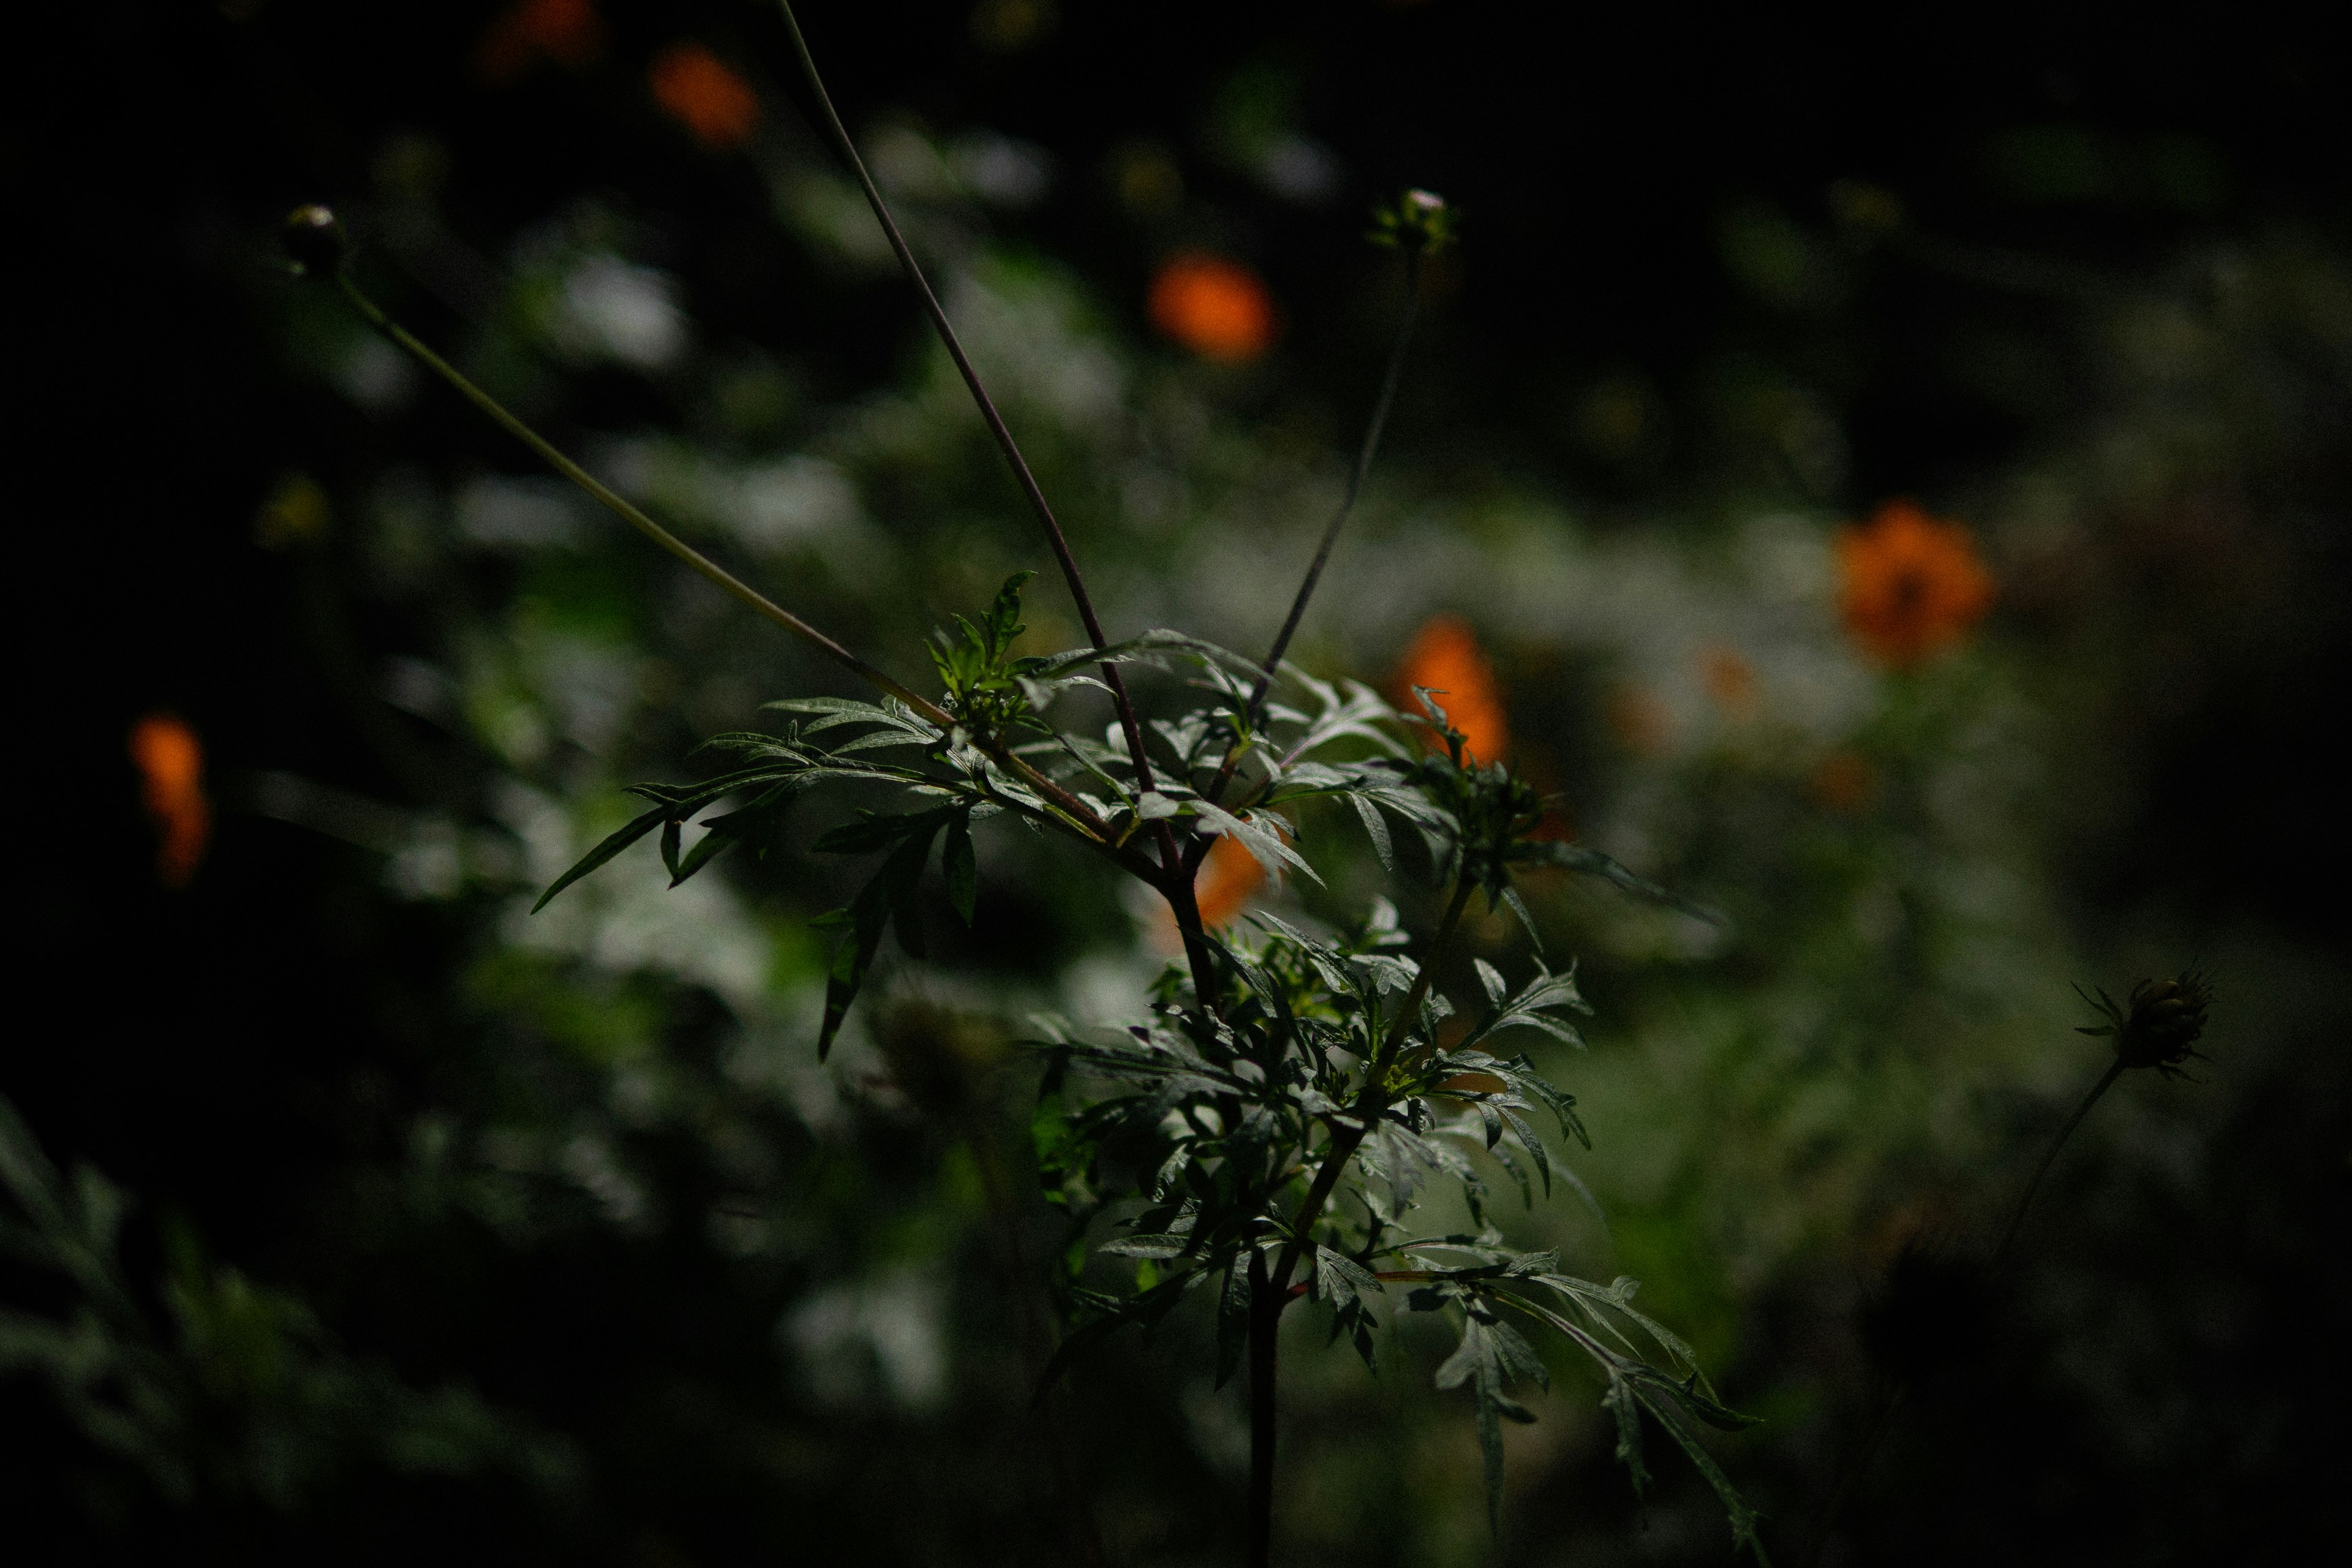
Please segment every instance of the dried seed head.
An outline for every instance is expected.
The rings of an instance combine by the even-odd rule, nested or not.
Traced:
[[[286,253],[304,273],[320,277],[331,276],[343,261],[347,249],[346,238],[339,220],[329,207],[314,204],[298,207],[286,218],[281,230],[281,245]]]
[[[2102,991],[2095,1005],[2107,1020],[2105,1025],[2079,1029],[2082,1033],[2110,1037],[2118,1060],[2126,1068],[2153,1067],[2168,1076],[2177,1075],[2183,1062],[2199,1054],[2193,1049],[2206,1025],[2212,986],[2203,974],[2192,970],[2170,980],[2145,979],[2133,988],[2126,1006],[2119,1006]]]

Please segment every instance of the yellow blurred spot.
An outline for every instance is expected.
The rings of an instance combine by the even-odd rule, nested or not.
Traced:
[[[477,48],[473,66],[478,78],[496,86],[517,80],[543,60],[551,60],[570,69],[584,68],[602,54],[606,29],[592,0],[520,0],[491,23]]]
[[[202,786],[203,755],[201,743],[192,728],[176,715],[157,711],[134,722],[128,736],[129,755],[142,778],[142,804],[158,833],[157,876],[164,887],[185,888],[203,859],[211,830],[211,809]]]
[[[1150,319],[1166,335],[1202,356],[1225,363],[1244,363],[1265,353],[1275,335],[1275,310],[1270,293],[1254,272],[1234,261],[1201,253],[1180,253],[1165,263],[1151,283],[1148,302]]]
[[[331,506],[325,489],[308,475],[299,472],[287,475],[278,482],[257,512],[255,521],[255,539],[263,548],[276,550],[316,542],[324,537],[331,519]]]
[[[705,47],[688,41],[671,45],[655,58],[648,72],[651,89],[658,105],[708,149],[725,152],[747,141],[761,117],[758,98],[744,79]]]
[[[1933,520],[1914,503],[1896,500],[1884,504],[1866,524],[1843,530],[1836,545],[1842,577],[1841,608],[1847,630],[1866,651],[1887,664],[1905,667],[1958,641],[1990,609],[1995,586],[1964,524]]]
[[[1423,625],[1401,661],[1395,680],[1401,708],[1411,713],[1420,710],[1411,688],[1429,688],[1440,693],[1433,699],[1444,711],[1452,726],[1465,735],[1467,751],[1480,760],[1498,760],[1508,743],[1508,725],[1493,668],[1468,623],[1456,616],[1439,615]]]

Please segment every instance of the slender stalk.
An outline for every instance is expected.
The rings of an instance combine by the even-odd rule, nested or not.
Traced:
[[[2126,1064],[2119,1055],[2080,1102],[2054,1137],[2021,1195],[2007,1228],[1991,1257],[1989,1270],[1997,1271],[2020,1232],[2029,1208],[2057,1154],[2091,1110],[2126,1069]]]
[[[1335,1125],[1333,1142],[1293,1220],[1291,1233],[1272,1277],[1277,1290],[1286,1287],[1290,1273],[1346,1167],[1387,1102],[1385,1079],[1407,1029],[1429,993],[1440,960],[1475,886],[1466,879],[1458,883],[1426,957],[1391,1027],[1367,1068],[1365,1088],[1351,1110],[1350,1123]]]
[[[1243,710],[1246,726],[1253,732],[1259,727],[1271,686],[1374,461],[1400,382],[1419,308],[1422,247],[1406,246],[1405,299],[1380,388],[1356,462],[1349,474],[1340,502],[1326,527],[1316,552]],[[1229,750],[1205,795],[1213,802],[1221,802],[1239,765],[1244,751],[1238,741]],[[1210,846],[1206,836],[1196,837],[1186,856],[1187,874],[1195,874]]]
[[[1804,1559],[1804,1568],[1817,1568],[1838,1521],[1868,1472],[1881,1448],[1908,1386],[1899,1380],[1882,1400],[1859,1447],[1848,1461],[1825,1510],[1816,1527]]]
[[[1248,1568],[1267,1568],[1270,1552],[1276,1423],[1276,1346],[1280,1316],[1295,1295],[1287,1281],[1307,1238],[1350,1161],[1387,1101],[1384,1079],[1411,1022],[1429,993],[1439,961],[1465,908],[1475,884],[1465,879],[1458,883],[1425,960],[1391,1026],[1368,1067],[1366,1085],[1354,1108],[1351,1124],[1335,1124],[1333,1141],[1291,1225],[1291,1233],[1271,1274],[1264,1268],[1264,1252],[1255,1252],[1251,1259],[1249,1344],[1252,1461],[1248,1503]]]
[[[341,266],[336,272],[337,284],[354,309],[394,344],[420,363],[556,470],[647,538],[766,618],[793,634],[945,731],[956,728],[955,716],[899,682],[746,584],[677,537],[590,473],[383,310]],[[991,756],[1049,802],[1060,819],[1133,874],[1155,883],[1162,871],[1139,854],[1118,845],[1109,828],[1084,802],[1005,748],[991,750]]]
[[[1073,1543],[1087,1568],[1107,1568],[1108,1557],[1076,1458],[1069,1450],[1065,1415],[1060,1405],[1066,1396],[1058,1381],[1049,1385],[1043,1379],[1055,1350],[1055,1316],[1030,1268],[1019,1234],[1018,1208],[998,1155],[984,1108],[967,1102],[962,1118],[965,1142],[973,1155],[994,1227],[1008,1290],[1017,1303],[1031,1385],[1039,1389],[1043,1435],[1069,1519]]]
[[[902,268],[918,293],[933,327],[973,398],[999,447],[1036,516],[1062,573],[1087,632],[1097,649],[1109,643],[1065,535],[1039,484],[962,345],[831,100],[789,0],[778,2],[798,62],[837,152],[851,167]],[[1100,669],[1111,694],[1140,789],[1150,791],[1156,785],[1133,704],[1116,667],[1106,662]],[[1166,866],[1175,866],[1173,836],[1162,827],[1160,837]]]
[[[346,299],[377,331],[432,372],[548,464],[648,539],[766,618],[796,636],[938,726],[953,728],[952,716],[757,591],[678,538],[576,463],[383,311],[343,269],[336,279]]]
[[[1254,729],[1276,671],[1293,638],[1371,467],[1390,414],[1418,314],[1422,250],[1418,244],[1405,247],[1405,300],[1381,386],[1355,465],[1349,477],[1340,503],[1324,531],[1315,554],[1255,684],[1245,713]]]
[[[1279,1321],[1288,1298],[1268,1280],[1262,1251],[1253,1251],[1249,1267],[1250,1311],[1248,1346],[1251,1466],[1247,1494],[1246,1568],[1270,1568],[1277,1408],[1277,1356]]]

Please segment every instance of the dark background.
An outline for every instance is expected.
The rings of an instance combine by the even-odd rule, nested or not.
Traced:
[[[412,1108],[477,1071],[444,972],[467,933],[458,917],[383,900],[354,851],[225,807],[205,875],[185,894],[161,891],[121,737],[138,712],[175,709],[205,735],[215,774],[285,768],[388,799],[476,787],[465,772],[408,778],[373,744],[354,676],[320,639],[303,563],[251,547],[252,509],[292,451],[324,476],[380,461],[385,435],[290,377],[267,326],[276,218],[299,200],[364,201],[385,135],[424,130],[454,150],[444,216],[483,249],[579,190],[613,190],[653,214],[716,329],[797,345],[845,398],[892,374],[912,315],[895,284],[820,292],[761,210],[751,174],[682,144],[634,88],[646,53],[689,31],[788,84],[779,29],[757,5],[613,6],[604,63],[488,92],[464,68],[488,13],[475,5],[90,4],[46,14],[9,53],[0,176],[12,226],[10,484],[19,634],[17,1005],[0,1082],[58,1161],[89,1160],[136,1194],[130,1271],[152,1276],[178,1215],[213,1253],[309,1296],[344,1342],[420,1376],[467,1367],[492,1395],[582,1435],[599,1478],[588,1500],[547,1506],[513,1481],[395,1481],[356,1466],[293,1513],[209,1493],[182,1511],[115,1478],[28,1382],[0,1385],[7,1536],[47,1552],[437,1553],[720,1563],[806,1550],[945,1563],[997,1554],[956,1531],[960,1433],[829,1432],[841,1467],[810,1462],[811,1499],[845,1484],[894,1525],[749,1502],[719,1438],[646,1426],[597,1385],[656,1382],[681,1360],[729,1377],[726,1293],[696,1291],[697,1250],[614,1258],[603,1242],[521,1261],[462,1236],[383,1247],[352,1234],[352,1195]],[[1611,517],[1690,507],[1753,458],[1706,395],[1727,354],[1796,365],[1838,410],[1853,456],[1828,504],[1932,489],[2060,429],[2088,379],[2060,290],[1987,286],[2006,267],[2087,279],[2144,273],[2210,238],[2289,231],[2344,248],[2346,121],[2330,51],[2245,11],[2120,32],[2060,15],[1917,27],[1473,4],[1067,5],[1033,45],[1006,51],[977,42],[968,5],[811,5],[804,24],[852,126],[886,104],[941,126],[981,122],[1048,149],[1064,176],[1014,237],[1080,270],[1137,315],[1151,265],[1174,240],[1211,243],[1259,267],[1287,312],[1262,416],[1335,439],[1378,365],[1357,213],[1401,183],[1443,190],[1466,225],[1397,425],[1396,451],[1462,483],[1533,474]],[[2035,1381],[2046,1346],[1996,1331],[1990,1371],[1915,1401],[1912,1432],[1856,1514],[1851,1560],[2270,1561],[2340,1533],[2347,1082],[2339,1012],[2318,1003],[2216,1135],[2235,1187],[2181,1210],[2150,1198],[2070,1241],[2190,1324],[2166,1371],[2208,1434],[2193,1462],[2140,1463]],[[2335,742],[2346,678],[2346,377],[2326,365],[2254,498],[2292,591],[2209,639],[2191,603],[2213,565],[2180,550],[2131,564],[2126,625],[2188,617],[2187,645],[2133,667],[2107,743],[2128,749],[2129,808],[2069,845],[2071,912],[2085,930],[2164,910],[2195,929],[2263,931],[2312,956],[2315,994],[2340,1000],[2347,836]],[[1837,234],[1836,182],[1864,182],[1900,201],[1908,258],[1774,303],[1725,264],[1727,226],[1765,208]],[[1263,68],[1291,86],[1296,121],[1339,156],[1342,186],[1327,205],[1280,203],[1199,149],[1235,73]],[[2035,405],[1987,396],[1950,373],[1949,331],[1960,318],[2055,342]],[[1165,227],[1128,221],[1094,174],[1113,148],[1145,138],[1176,152],[1197,202]],[[1667,435],[1629,455],[1582,440],[1577,389],[1613,378],[1648,400]],[[1790,1560],[1832,1462],[1773,1459]],[[417,628],[364,611],[339,634],[361,656],[414,642]],[[464,313],[456,288],[417,308],[429,336]],[[446,408],[401,439],[475,440]],[[657,392],[587,388],[617,418]],[[2198,1278],[2231,1282],[2226,1314],[2197,1307]],[[1763,1321],[1762,1344],[1801,1344],[1805,1324]]]

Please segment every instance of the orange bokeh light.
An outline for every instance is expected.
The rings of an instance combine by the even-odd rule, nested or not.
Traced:
[[[1934,520],[1914,503],[1895,500],[1883,505],[1866,524],[1845,529],[1835,542],[1842,577],[1841,610],[1847,630],[1867,652],[1889,665],[1908,666],[1956,642],[1990,610],[1995,585],[1964,524]]]
[[[602,55],[606,29],[593,0],[520,0],[495,19],[484,35],[475,55],[475,69],[488,82],[503,85],[518,79],[544,58],[572,69],[583,68]]]
[[[759,99],[745,80],[703,45],[680,41],[663,50],[651,64],[648,81],[657,104],[712,152],[732,150],[747,141],[761,117]]]
[[[1465,735],[1468,752],[1489,762],[1500,758],[1508,742],[1508,726],[1501,696],[1492,666],[1468,623],[1456,616],[1440,615],[1424,623],[1402,658],[1394,682],[1400,707],[1408,713],[1420,711],[1411,689],[1415,687],[1431,688],[1442,693],[1433,699],[1445,712],[1452,726]]]
[[[1227,924],[1240,913],[1265,881],[1264,869],[1241,844],[1230,837],[1220,837],[1213,843],[1196,878],[1195,895],[1203,927],[1213,928]]]
[[[1265,286],[1253,271],[1233,261],[1202,253],[1190,252],[1176,254],[1162,266],[1151,283],[1147,308],[1153,324],[1170,338],[1205,358],[1226,363],[1244,363],[1261,356],[1272,343],[1276,327],[1276,310]]]
[[[131,726],[128,738],[128,752],[142,781],[142,803],[158,834],[157,876],[163,886],[175,889],[186,886],[200,864],[208,843],[212,824],[211,808],[203,789],[203,750],[194,729],[175,715],[160,712],[144,716]]]

